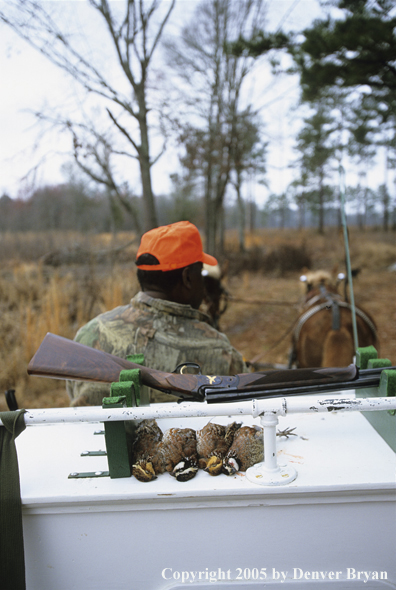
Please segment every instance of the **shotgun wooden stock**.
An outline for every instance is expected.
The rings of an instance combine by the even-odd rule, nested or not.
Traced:
[[[59,336],[48,333],[28,366],[27,374],[51,378],[112,383],[118,381],[121,371],[127,369],[140,369],[143,384],[163,392],[178,396],[184,399],[204,401],[206,390],[220,389],[226,393],[228,389],[233,393],[237,392],[261,391],[260,397],[266,396],[271,397],[271,390],[327,384],[353,380],[357,378],[358,372],[355,365],[339,368],[297,369],[289,370],[271,370],[267,372],[246,373],[232,376],[215,376],[169,373],[151,369]]]

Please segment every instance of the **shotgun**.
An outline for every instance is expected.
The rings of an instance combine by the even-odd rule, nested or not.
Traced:
[[[211,376],[196,374],[170,373],[151,369],[62,337],[48,333],[28,366],[27,374],[50,378],[111,383],[118,381],[122,370],[140,369],[142,382],[145,386],[191,401],[232,401],[239,399],[238,394],[245,396],[244,398],[277,397],[285,395],[284,390],[298,391],[298,395],[308,393],[307,388],[330,387],[340,389],[343,383],[348,383],[350,388],[354,388],[359,380],[359,372],[355,365],[339,368],[298,369],[238,374],[233,376]],[[376,386],[379,382],[379,376],[376,376]]]

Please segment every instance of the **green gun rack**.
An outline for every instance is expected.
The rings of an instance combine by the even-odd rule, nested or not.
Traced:
[[[390,370],[385,368],[393,365],[389,359],[378,359],[378,354],[376,350],[373,346],[358,348],[356,356],[356,363],[359,369],[374,368],[383,368],[379,386],[375,387],[356,390],[356,397],[364,398],[371,397],[387,397],[396,395],[396,370]],[[396,414],[395,410],[384,411],[362,412],[363,415],[392,449],[396,453]]]
[[[105,436],[110,478],[122,478],[131,476],[131,465],[130,450],[128,447],[128,438],[124,421],[118,422],[105,422],[104,426],[105,430]],[[109,397],[103,399],[103,409],[119,407],[135,407],[148,404],[148,401],[144,386],[142,388],[140,369],[121,370],[119,381],[112,383]],[[128,356],[127,359],[137,364],[144,365],[144,355],[140,354]]]
[[[124,422],[104,422],[105,438],[110,478],[131,477],[131,467],[129,457],[126,432]],[[103,399],[103,403],[102,407],[105,409],[114,408],[126,407],[126,396],[111,396]]]

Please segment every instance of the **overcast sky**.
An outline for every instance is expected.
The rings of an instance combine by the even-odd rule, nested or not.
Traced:
[[[57,133],[49,137],[40,138],[40,129],[31,111],[49,110],[54,106],[74,110],[78,109],[81,95],[72,80],[4,25],[0,25],[0,72],[1,76],[0,93],[0,194],[6,193],[14,197],[27,191],[22,179],[41,159],[44,163],[39,167],[35,181],[37,185],[56,183],[66,180],[61,171],[62,162],[70,161],[70,139]],[[295,155],[291,150],[292,138],[300,123],[297,113],[290,110],[298,101],[298,78],[288,77],[273,79],[267,64],[262,60],[263,65],[257,68],[255,76],[250,79],[248,92],[255,97],[255,108],[260,107],[270,141],[269,162],[270,189],[254,187],[256,199],[262,202],[270,192],[280,193],[285,190],[293,174],[289,166]],[[286,30],[300,30],[321,14],[318,0],[269,0],[269,30],[276,30],[281,22]],[[153,182],[155,194],[169,190],[169,174],[176,171],[177,161],[174,152],[170,151],[153,167]],[[62,5],[67,13],[77,13],[81,29],[91,30],[92,22],[86,17],[93,12],[88,10],[75,11],[74,7],[86,4],[86,0],[53,0],[58,6]],[[170,31],[191,15],[198,0],[178,0]],[[139,190],[139,177],[129,180]],[[0,0],[0,6],[10,1]]]

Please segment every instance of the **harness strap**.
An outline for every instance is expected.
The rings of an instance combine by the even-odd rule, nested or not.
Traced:
[[[309,307],[315,303],[319,302],[323,297],[330,296],[332,301],[337,300],[337,301],[341,300],[341,296],[340,295],[335,293],[331,293],[331,294],[326,291],[326,295],[325,295],[321,293],[313,297],[307,301],[303,304],[303,308],[305,308]]]
[[[301,315],[295,327],[293,335],[295,341],[298,341],[302,327],[308,319],[323,309],[327,308],[328,306],[327,302],[324,303],[311,308]]]
[[[298,321],[294,330],[293,335],[295,342],[298,340],[301,330],[306,321],[311,317],[323,309],[328,308],[328,302],[324,302],[311,308],[301,315]],[[357,315],[358,315],[364,320],[371,330],[375,338],[377,339],[377,333],[376,328],[374,324],[367,314],[360,309],[356,307],[355,311]],[[351,304],[341,301],[337,301],[337,306],[343,307],[351,310]]]
[[[375,326],[371,319],[367,316],[367,314],[357,307],[355,309],[357,315],[358,315],[364,320],[371,330],[375,338],[377,339],[377,331]],[[352,311],[352,306],[348,303],[344,302],[339,302],[339,306],[347,308]]]
[[[331,307],[332,313],[332,329],[335,330],[339,330],[340,328],[340,315],[339,302],[334,300],[332,303]]]

